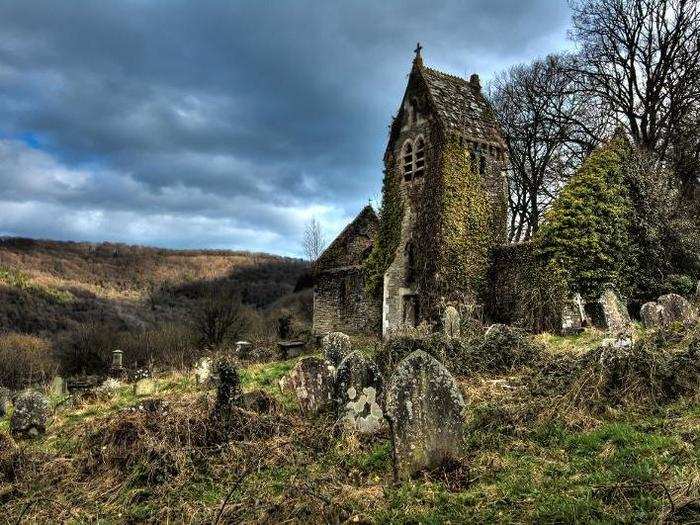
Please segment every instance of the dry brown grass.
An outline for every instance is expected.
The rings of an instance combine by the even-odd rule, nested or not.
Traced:
[[[55,358],[52,344],[44,339],[30,335],[15,333],[0,334],[0,385],[10,389],[17,390],[33,384],[45,382],[55,374],[58,368],[58,364]]]

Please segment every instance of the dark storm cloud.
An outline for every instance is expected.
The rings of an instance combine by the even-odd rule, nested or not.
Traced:
[[[62,2],[25,0],[0,4],[0,234],[154,243],[169,246],[220,246],[297,253],[303,223],[312,215],[320,216],[330,236],[381,188],[381,159],[390,120],[400,101],[416,40],[423,42],[426,63],[461,76],[476,71],[486,77],[504,67],[562,47],[568,15],[562,1],[347,2],[308,1],[270,2],[104,0]]]

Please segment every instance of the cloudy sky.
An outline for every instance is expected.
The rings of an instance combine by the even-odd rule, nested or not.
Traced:
[[[569,14],[565,0],[352,1],[174,0],[5,0],[0,2],[0,234],[66,240],[111,241],[179,248],[230,248],[298,255],[305,222],[316,215],[330,239],[371,199],[378,199],[381,185],[381,160],[391,117],[399,105],[416,42],[422,42],[425,63],[461,77],[477,71],[484,80],[510,65],[565,48]]]

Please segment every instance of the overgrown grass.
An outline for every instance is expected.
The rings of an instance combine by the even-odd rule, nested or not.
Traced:
[[[123,410],[139,402],[129,385],[118,389],[110,399],[89,401],[77,406],[61,405],[46,436],[23,444],[24,469],[9,493],[2,491],[6,461],[0,452],[0,497],[9,520],[15,520],[23,510],[28,521],[158,521],[212,522],[221,511],[224,522],[286,522],[299,523],[354,522],[383,523],[620,523],[649,522],[672,510],[679,521],[694,510],[684,495],[700,477],[700,405],[697,398],[685,398],[644,411],[625,405],[575,418],[562,411],[541,416],[550,399],[533,399],[524,388],[502,389],[483,376],[461,378],[467,397],[466,441],[462,459],[448,469],[427,472],[399,484],[393,481],[391,441],[387,432],[371,437],[340,434],[331,416],[302,417],[291,401],[281,396],[277,383],[298,361],[294,360],[249,365],[240,371],[244,391],[262,389],[282,401],[272,414],[241,413],[226,440],[209,443],[204,435],[213,424],[208,418],[213,393],[202,391],[189,374],[172,374],[156,379],[156,396],[167,404],[163,412],[146,413]],[[539,340],[561,352],[594,346],[596,336]],[[512,374],[532,372],[511,370],[508,381],[520,386]],[[7,417],[0,422],[0,432],[7,430]]]

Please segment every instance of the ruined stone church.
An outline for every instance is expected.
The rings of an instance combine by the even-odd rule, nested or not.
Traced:
[[[474,74],[467,80],[424,66],[418,45],[403,99],[391,125],[384,160],[383,198],[381,220],[370,206],[365,207],[319,257],[315,265],[313,329],[318,334],[334,331],[389,334],[403,328],[416,326],[423,321],[434,322],[447,305],[459,306],[459,310],[479,308],[489,269],[489,255],[494,248],[505,243],[507,190],[505,176],[507,149],[493,112],[482,92],[479,77]]]

